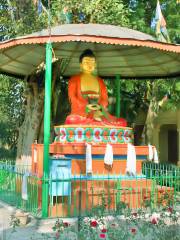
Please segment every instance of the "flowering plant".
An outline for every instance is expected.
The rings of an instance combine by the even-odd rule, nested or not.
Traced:
[[[179,229],[180,216],[179,212],[174,209],[170,206],[167,206],[155,211],[154,209],[146,208],[147,209],[131,210],[124,206],[123,214],[114,216],[97,216],[80,218],[79,226],[78,229],[72,230],[72,227],[68,224],[66,228],[63,227],[62,235],[56,238],[60,240],[63,239],[63,231],[71,232],[74,231],[78,240],[103,240],[135,240],[133,239],[140,240],[138,239],[151,240],[157,239],[160,240],[178,240],[178,236],[180,235],[180,227]],[[64,226],[65,223],[61,222],[60,226]],[[66,240],[68,239],[70,240],[76,238],[68,238],[67,236]],[[122,211],[122,205],[121,207],[121,213]]]
[[[130,240],[137,240],[141,239],[146,240],[155,240],[153,239],[162,240],[178,240],[180,235],[180,230],[179,226],[180,220],[180,214],[174,206],[168,206],[162,207],[158,209],[146,208],[135,210],[128,209],[126,205],[119,204],[119,214],[115,215],[105,216],[105,212],[100,210],[103,210],[96,207],[97,213],[94,208],[93,216],[85,217],[79,217],[75,224],[69,223],[69,222],[58,219],[57,220],[52,228],[53,232],[46,234],[47,233],[42,234],[41,238],[35,235],[30,239],[35,240],[39,239],[46,240],[44,239],[65,240]],[[15,220],[15,227],[17,226]]]

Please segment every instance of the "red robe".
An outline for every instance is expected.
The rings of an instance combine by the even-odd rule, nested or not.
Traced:
[[[87,124],[106,125],[123,126],[127,126],[127,123],[125,119],[116,117],[111,115],[107,112],[108,116],[108,119],[104,118],[103,118],[101,122],[100,122],[88,117],[86,111],[86,105],[88,104],[88,100],[86,99],[82,96],[81,87],[81,82],[80,75],[75,75],[77,76],[72,76],[69,81],[68,88],[68,96],[70,101],[71,107],[71,111],[70,115],[66,118],[66,120],[65,124]],[[106,86],[104,82],[101,78],[98,78],[99,86],[99,97],[98,104],[102,106],[105,110],[107,108],[108,104],[108,96]]]

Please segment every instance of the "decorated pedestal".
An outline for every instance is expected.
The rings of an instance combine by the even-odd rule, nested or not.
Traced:
[[[55,126],[54,128],[56,136],[54,142],[57,143],[85,143],[104,144],[110,143],[111,144],[117,144],[132,143],[134,138],[132,129],[127,127],[104,126],[92,126],[80,125],[82,126],[76,125],[61,125],[59,126]]]
[[[124,195],[131,194],[131,201],[124,198],[122,193],[121,201],[125,201],[128,205],[131,202],[136,202],[138,206],[132,205],[131,207],[136,207],[141,205],[142,193],[146,188],[150,189],[152,182],[142,175],[142,162],[147,159],[149,152],[147,146],[135,146],[136,158],[136,177],[126,175],[128,147],[128,143],[133,143],[134,138],[132,129],[127,127],[100,126],[70,125],[62,125],[60,126],[55,126],[55,140],[50,146],[49,152],[50,156],[50,167],[52,161],[57,162],[57,166],[62,168],[59,170],[63,171],[63,177],[68,171],[68,176],[71,176],[73,180],[68,190],[68,197],[65,193],[65,190],[57,189],[55,191],[60,199],[64,199],[67,203],[64,202],[57,205],[53,205],[53,192],[50,193],[51,199],[51,209],[50,207],[51,216],[56,216],[56,208],[60,212],[60,216],[67,216],[66,209],[71,212],[75,207],[77,208],[76,204],[73,200],[74,198],[81,199],[87,199],[90,209],[92,204],[95,206],[99,204],[99,200],[101,197],[101,192],[105,190],[105,197],[111,196],[112,202],[110,208],[114,208],[117,195],[118,195],[120,190],[116,189],[118,179],[122,177],[121,186],[126,192]],[[40,179],[43,175],[43,144],[32,144],[32,172],[37,174]],[[91,146],[92,162],[92,176],[87,175],[86,168],[86,146],[88,142]],[[113,163],[111,167],[107,166],[104,161],[107,144],[111,144],[113,151]],[[41,184],[39,187],[39,202],[42,203],[41,194]],[[111,184],[112,193],[106,193],[108,191],[107,184]],[[64,159],[70,160],[69,167],[65,166]],[[82,204],[80,209],[83,211],[88,208]],[[65,184],[55,183],[56,187],[60,185],[65,186]],[[137,195],[137,187],[142,189]],[[127,189],[136,189],[129,192],[127,194]],[[95,192],[92,195],[92,183]],[[101,182],[104,183],[103,187],[99,187]],[[82,186],[87,186],[87,189],[82,189]],[[108,177],[112,180],[107,180]],[[63,193],[63,194],[58,194],[58,192]],[[93,204],[91,201],[93,198]]]
[[[62,125],[54,127],[56,136],[54,142],[50,146],[50,156],[58,159],[60,155],[71,159],[71,164],[72,168],[71,171],[72,175],[77,175],[81,174],[86,175],[86,143],[91,144],[92,156],[92,170],[93,174],[122,174],[122,175],[126,174],[127,151],[127,147],[128,143],[133,143],[133,129],[126,127],[94,126]],[[35,144],[33,147],[33,152],[36,152],[33,155],[33,172],[37,172],[38,176],[41,177],[43,172],[43,145],[39,144]],[[147,159],[148,151],[148,146],[141,146],[135,147],[136,155],[136,166],[137,174],[141,174],[141,165],[142,161]],[[113,165],[111,168],[107,168],[104,163],[104,157],[106,149],[107,144],[111,144],[113,148]]]

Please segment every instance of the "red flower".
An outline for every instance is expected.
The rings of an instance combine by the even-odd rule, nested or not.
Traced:
[[[102,233],[102,234],[99,235],[101,239],[102,238],[106,238],[106,235]]]
[[[90,227],[97,227],[98,223],[95,221],[91,221],[90,225],[92,226]]]
[[[69,223],[65,222],[63,224],[64,227],[68,227],[69,225]]]
[[[147,200],[149,198],[146,196],[144,196],[144,200]]]
[[[168,210],[171,214],[173,212],[173,208],[171,207],[169,207]]]
[[[136,229],[134,228],[132,228],[131,231],[131,233],[135,234],[136,233]]]
[[[106,233],[107,231],[107,229],[102,229],[101,231],[102,233]]]
[[[156,218],[152,218],[151,223],[155,225],[158,223],[157,219]]]
[[[137,213],[136,212],[132,214],[134,217],[137,217]]]
[[[159,189],[159,193],[164,193],[164,189]]]

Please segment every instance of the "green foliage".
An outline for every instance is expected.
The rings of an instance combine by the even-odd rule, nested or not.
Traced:
[[[180,106],[180,96],[179,91],[177,86],[179,85],[180,81],[179,79],[171,79],[167,80],[161,79],[160,80],[156,80],[156,87],[154,92],[152,93],[154,94],[158,102],[159,101],[167,94],[168,96],[168,101],[166,101],[163,105],[161,109],[163,111],[170,110],[174,111],[178,109]]]
[[[92,3],[87,6],[87,13],[90,17],[88,22],[97,23],[110,24],[114,25],[127,26],[129,22],[128,15],[129,15],[129,11],[124,5],[122,2],[123,1],[111,0],[112,1],[106,0],[98,0],[90,2]]]
[[[33,3],[33,1],[25,0],[16,0],[18,1],[13,0],[9,1],[3,0],[1,4],[1,14],[0,21],[2,26],[4,26],[5,30],[1,34],[5,35],[9,38],[26,34],[31,33],[34,31],[38,31],[46,27],[47,27],[47,14],[43,12],[42,14],[38,16],[38,13],[36,8]]]
[[[155,32],[150,28],[151,26],[151,22],[155,15],[157,0],[135,0],[137,1],[131,0],[123,0],[124,3],[129,5],[130,11],[131,12],[130,19],[130,23],[132,28],[148,33],[155,35]],[[180,23],[179,19],[180,11],[180,3],[179,3],[175,0],[161,0],[160,2],[162,10],[162,13],[166,21],[167,25],[167,29],[169,33],[171,41],[172,42],[179,43],[180,41]]]
[[[151,27],[151,22],[155,15],[157,0],[135,0],[80,0],[82,1],[74,0],[70,1],[70,0],[65,1],[61,0],[51,0],[51,24],[54,25],[66,23],[66,14],[64,10],[66,7],[66,12],[72,14],[72,23],[102,23],[123,26],[127,26],[144,32],[153,34]],[[1,7],[1,14],[0,21],[6,30],[2,33],[10,37],[27,34],[47,27],[48,21],[47,11],[48,11],[47,1],[42,1],[44,7],[42,13],[38,15],[37,4],[33,4],[33,1],[25,0],[12,0],[10,1],[2,0]],[[180,42],[180,28],[179,17],[180,11],[179,4],[174,0],[161,0],[162,12],[167,23],[167,28],[169,32],[172,42]],[[10,7],[8,2],[12,5]]]
[[[22,81],[5,76],[1,75],[0,76],[0,100],[1,98],[0,105],[0,139],[1,151],[0,158],[7,157],[15,157],[17,140],[18,138],[18,130],[21,125],[23,120],[25,107],[24,104],[24,95],[23,97],[24,84]]]
[[[10,227],[11,225],[13,229],[12,232],[16,232],[16,228],[20,226],[20,221],[16,216],[12,215],[11,216]]]
[[[122,0],[88,0],[84,0],[80,1],[76,0],[70,1],[64,1],[60,0],[60,1],[53,0],[52,3],[52,7],[53,23],[55,23],[57,19],[60,23],[64,23],[66,22],[65,15],[64,10],[66,7],[68,13],[72,15],[72,23],[77,23],[81,22],[86,23],[93,23],[110,24],[114,25],[127,26],[129,23],[129,12],[128,8],[124,5]],[[80,14],[83,14],[83,19],[80,18]]]

